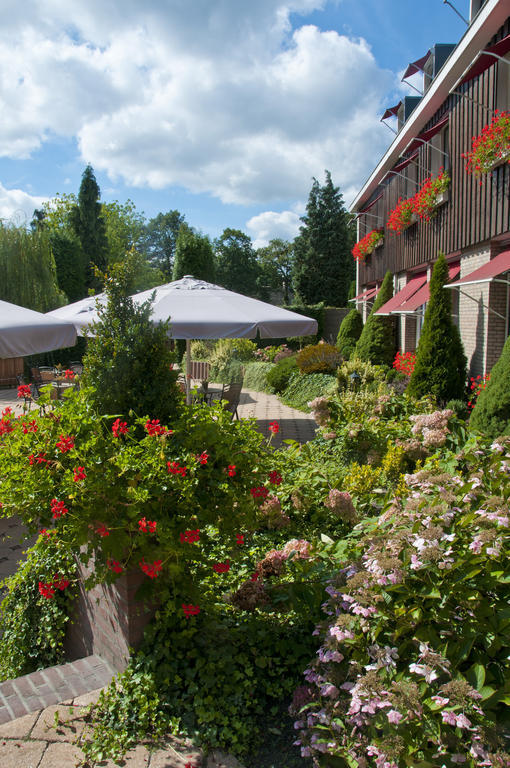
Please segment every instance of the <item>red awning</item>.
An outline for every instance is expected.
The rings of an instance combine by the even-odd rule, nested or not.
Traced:
[[[468,70],[456,87],[458,87],[471,80],[482,73],[497,62],[496,57],[489,54],[504,57],[510,50],[510,34],[492,46],[480,52],[478,57]]]
[[[394,311],[395,314],[400,314],[413,313],[421,306],[429,301],[430,295],[429,282],[426,282],[417,292],[395,310]],[[460,272],[460,264],[457,263],[449,266],[448,282],[450,282],[456,278]]]
[[[496,257],[462,279],[448,285],[448,288],[460,287],[467,285],[493,281],[500,275],[506,272],[510,271],[510,250],[506,250],[497,255]]]
[[[401,100],[398,104],[392,107],[386,109],[386,110],[381,118],[381,122],[382,121],[389,118],[389,117],[396,116],[400,107],[402,103]]]
[[[358,215],[366,212],[370,210],[375,204],[379,199],[381,199],[384,193],[382,191],[378,196],[362,209],[358,212]]]
[[[374,297],[378,293],[379,289],[377,288],[369,288],[360,294],[349,301],[365,302]]]
[[[406,152],[417,150],[425,143],[429,142],[449,121],[449,113],[442,118],[432,127],[418,135],[410,144],[407,148]]]
[[[389,315],[398,307],[399,307],[417,291],[426,282],[427,276],[425,272],[421,275],[413,278],[398,292],[375,312],[376,315]]]
[[[415,74],[420,71],[424,71],[425,65],[430,56],[430,49],[424,56],[414,62],[410,63],[407,68],[402,78],[402,81]]]
[[[407,158],[396,165],[392,170],[387,172],[383,178],[380,183],[384,182],[388,178],[397,173],[398,173],[405,168],[412,162],[416,159],[418,154],[418,150],[417,150],[408,158]]]

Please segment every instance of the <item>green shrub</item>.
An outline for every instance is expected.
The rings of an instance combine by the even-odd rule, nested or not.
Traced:
[[[465,401],[452,399],[446,403],[446,408],[452,410],[460,419],[467,420],[469,416],[469,410]]]
[[[334,373],[342,358],[338,349],[333,345],[325,343],[320,343],[315,345],[311,345],[304,348],[299,352],[296,359],[298,367],[301,373],[306,374],[322,372],[323,373]]]
[[[338,333],[336,343],[343,357],[347,359],[352,355],[363,329],[363,322],[361,314],[357,309],[353,309],[346,315],[341,324]]]
[[[321,339],[323,335],[325,315],[325,306],[323,301],[319,303],[311,305],[304,305],[300,304],[286,305],[283,308],[316,320],[318,325],[317,332],[314,336],[290,337],[288,340],[284,339],[281,340],[282,344],[286,341],[294,348],[308,344],[312,344],[316,343]]]
[[[191,341],[191,359],[195,361],[208,361],[216,344],[216,340],[208,339],[201,339]]]
[[[407,390],[408,394],[418,398],[428,394],[433,395],[440,404],[452,399],[464,399],[466,384],[466,360],[459,331],[451,316],[451,291],[443,287],[448,278],[448,268],[443,254],[440,253],[433,270],[430,282],[430,298],[426,309],[422,331],[418,345],[415,364]]]
[[[470,427],[479,431],[491,438],[510,433],[510,337],[508,337],[500,357],[491,372],[489,382],[485,388],[480,391],[470,418]]]
[[[244,369],[244,373],[243,388],[249,389],[254,391],[272,393],[273,391],[269,385],[267,379],[268,374],[272,371],[274,364],[265,362],[254,362],[245,364]]]
[[[291,375],[298,370],[296,356],[282,358],[267,374],[267,384],[277,393],[281,393],[287,387]]]
[[[342,391],[353,387],[350,378],[352,374],[357,373],[360,378],[359,389],[370,389],[377,388],[385,379],[385,369],[377,365],[373,365],[369,362],[364,361],[356,359],[344,361],[338,368],[337,373],[338,390]]]
[[[99,318],[93,329],[94,336],[89,337],[87,351],[84,360],[83,386],[89,389],[88,402],[99,414],[127,415],[131,410],[142,416],[149,415],[167,423],[174,419],[182,397],[176,385],[177,373],[171,369],[175,357],[170,350],[166,324],[152,324],[150,300],[138,307],[126,293],[130,278],[129,270],[122,265],[117,265],[114,275],[106,278],[105,290],[108,300],[106,306],[98,310]]]
[[[378,365],[392,366],[396,350],[396,326],[394,317],[377,315],[376,311],[393,296],[393,275],[388,271],[385,276],[381,288],[373,305],[355,348],[355,356],[363,360]]]
[[[216,343],[209,357],[209,361],[211,365],[210,380],[218,382],[229,383],[230,381],[242,379],[243,374],[242,370],[243,366],[242,363],[254,360],[257,347],[254,342],[248,339],[220,339]]]
[[[320,396],[328,396],[332,394],[336,388],[336,377],[328,374],[316,373],[308,375],[302,375],[298,373],[293,373],[290,378],[288,385],[281,395],[282,402],[287,405],[303,411],[309,412],[308,402]]]
[[[63,642],[74,590],[72,584],[63,589],[54,588],[54,597],[46,598],[39,592],[39,582],[48,585],[57,577],[74,582],[76,573],[75,561],[68,547],[52,534],[47,538],[42,534],[33,547],[27,550],[27,559],[21,562],[16,573],[6,578],[0,586],[7,591],[0,606],[0,634],[2,638],[2,652],[0,656],[0,681],[25,675],[39,669],[61,663],[65,660]]]

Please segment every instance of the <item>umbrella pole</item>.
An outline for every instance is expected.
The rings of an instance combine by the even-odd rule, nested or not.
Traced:
[[[191,340],[187,338],[186,343],[186,401],[187,405],[191,405],[191,392],[190,388],[191,378]]]

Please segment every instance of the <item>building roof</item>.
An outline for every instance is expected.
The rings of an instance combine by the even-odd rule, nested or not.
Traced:
[[[395,165],[412,142],[422,131],[447,99],[451,91],[469,69],[481,50],[487,47],[491,39],[503,25],[508,17],[508,3],[504,0],[488,0],[470,25],[445,64],[441,69],[425,94],[397,135],[388,149],[356,197],[351,206],[352,213],[360,211],[386,175]]]

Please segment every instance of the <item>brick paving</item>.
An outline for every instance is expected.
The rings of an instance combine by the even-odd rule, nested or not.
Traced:
[[[266,437],[270,437],[269,424],[275,421],[279,423],[279,432],[272,437],[271,444],[279,448],[285,440],[290,439],[303,443],[310,441],[315,435],[317,424],[311,415],[290,407],[283,405],[276,396],[250,390],[243,389],[238,410],[239,418],[255,418],[257,422],[257,428]]]

